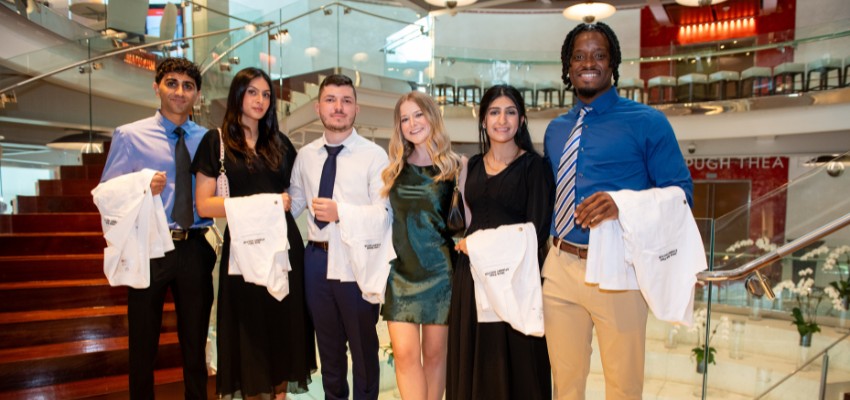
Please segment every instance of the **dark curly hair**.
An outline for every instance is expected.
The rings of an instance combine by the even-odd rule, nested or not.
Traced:
[[[598,32],[604,35],[608,41],[609,46],[610,60],[609,66],[613,72],[614,86],[618,85],[619,73],[618,68],[622,61],[622,57],[618,39],[616,35],[611,28],[606,23],[599,22],[592,24],[583,23],[576,26],[573,30],[568,33],[562,46],[561,54],[562,68],[562,79],[567,89],[572,89],[572,84],[569,78],[569,69],[575,40],[580,33],[587,32]]]
[[[192,62],[184,58],[169,57],[162,60],[156,68],[155,83],[159,84],[166,74],[172,72],[185,74],[194,80],[197,90],[200,91],[202,86],[202,77],[198,66]]]

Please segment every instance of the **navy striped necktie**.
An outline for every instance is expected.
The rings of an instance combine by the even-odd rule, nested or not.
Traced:
[[[581,109],[577,120],[566,142],[562,156],[560,160],[557,177],[556,208],[555,216],[556,220],[556,232],[558,238],[563,238],[574,228],[575,198],[576,164],[582,130],[583,120],[585,116],[592,108],[586,106]]]

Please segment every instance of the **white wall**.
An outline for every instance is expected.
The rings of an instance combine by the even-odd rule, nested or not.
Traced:
[[[796,39],[830,34],[850,29],[850,7],[847,0],[797,0],[796,27],[797,32]],[[821,58],[837,58],[842,59],[850,55],[850,36],[827,41],[801,44],[795,51],[795,60],[807,62]]]
[[[451,57],[460,60],[453,65],[436,64],[436,76],[446,76],[458,79],[478,78],[486,82],[500,80],[518,84],[525,80],[533,82],[561,81],[560,51],[566,34],[576,26],[578,22],[566,20],[557,9],[551,12],[522,14],[482,13],[460,13],[454,16],[444,15],[435,18],[435,56]],[[624,58],[635,58],[639,56],[640,27],[640,10],[622,10],[605,20],[617,34]],[[638,64],[625,64],[620,66],[620,76],[625,77],[638,77],[639,71]],[[485,60],[510,60],[511,69],[479,62],[463,62],[464,59]]]

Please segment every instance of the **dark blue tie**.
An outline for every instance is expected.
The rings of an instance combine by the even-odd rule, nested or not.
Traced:
[[[319,186],[318,197],[331,199],[333,195],[334,184],[337,167],[337,155],[340,153],[344,146],[333,146],[324,145],[328,155],[323,167]],[[314,220],[319,229],[323,229],[328,223],[317,219]]]
[[[175,159],[176,169],[174,199],[173,209],[171,215],[173,220],[183,229],[189,229],[192,225],[194,221],[194,216],[192,194],[192,179],[190,170],[191,164],[191,158],[187,147],[185,143],[185,137],[186,133],[181,127],[177,127],[174,131],[178,138],[175,148]]]

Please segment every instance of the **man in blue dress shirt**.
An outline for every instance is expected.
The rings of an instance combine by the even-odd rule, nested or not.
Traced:
[[[154,116],[119,127],[115,130],[101,182],[146,168],[158,171],[150,183],[151,193],[161,195],[175,248],[162,258],[152,259],[150,267],[151,279],[150,287],[145,289],[128,288],[130,399],[154,399],[154,365],[158,347],[164,303],[167,291],[171,288],[178,320],[178,336],[183,358],[183,372],[186,399],[206,399],[207,373],[205,361],[205,348],[211,308],[213,300],[212,272],[216,259],[215,252],[204,235],[213,220],[198,217],[194,204],[194,184],[186,162],[190,163],[201,140],[207,129],[188,119],[200,94],[202,79],[198,67],[190,61],[180,58],[167,58],[157,68],[153,89],[160,101],[160,108]]]
[[[544,141],[545,154],[559,183],[552,226],[553,245],[542,270],[546,335],[555,386],[554,397],[558,399],[584,399],[590,362],[592,330],[596,328],[606,385],[606,399],[641,399],[643,387],[647,305],[638,290],[606,291],[584,282],[589,230],[605,220],[618,219],[618,207],[607,192],[628,189],[636,191],[659,187],[680,186],[691,203],[693,185],[672,128],[664,115],[651,107],[620,97],[616,90],[621,53],[616,35],[605,23],[579,25],[568,34],[562,48],[562,79],[568,88],[572,87],[578,102],[572,110],[554,119],[547,128]]]

